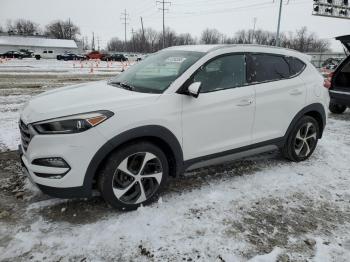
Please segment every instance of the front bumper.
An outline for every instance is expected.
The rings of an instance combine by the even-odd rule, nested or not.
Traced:
[[[22,164],[24,168],[24,172],[33,184],[37,185],[44,193],[55,197],[64,198],[89,197],[91,194],[91,188],[87,188],[84,184],[85,175],[88,167],[94,155],[102,145],[106,144],[106,139],[96,130],[92,129],[85,132],[77,134],[53,135],[38,135],[34,136],[25,151],[22,145],[19,146],[19,152]],[[32,163],[35,159],[46,158],[54,158],[57,157],[64,159],[71,169],[37,165]],[[55,176],[50,178],[39,176],[39,174],[48,174],[57,175],[65,173],[60,179]]]

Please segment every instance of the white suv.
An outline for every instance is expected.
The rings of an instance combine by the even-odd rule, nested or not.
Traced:
[[[326,124],[326,111],[329,101],[328,90],[323,87],[323,78],[309,61],[308,57],[295,51],[278,48],[248,45],[206,46],[185,46],[168,48],[150,56],[108,82],[104,81],[77,85],[46,92],[32,99],[25,107],[21,115],[20,126],[22,141],[20,148],[22,162],[30,178],[43,192],[56,197],[90,197],[94,189],[98,189],[109,204],[119,209],[135,209],[141,204],[148,204],[157,197],[166,184],[168,177],[174,177],[187,170],[280,147],[284,156],[293,161],[306,160],[313,152]]]

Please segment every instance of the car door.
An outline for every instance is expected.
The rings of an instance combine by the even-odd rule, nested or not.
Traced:
[[[257,143],[283,137],[295,115],[305,106],[307,91],[305,84],[299,77],[291,71],[288,61],[288,57],[280,55],[270,54],[249,54],[247,57],[248,82],[255,87],[256,110],[253,131],[253,136],[252,143]]]
[[[245,54],[230,54],[213,59],[200,68],[191,78],[188,83],[201,82],[201,90],[199,96],[196,98],[189,96],[183,96],[182,124],[183,126],[183,147],[185,160],[206,156],[244,146],[250,144],[254,113],[254,87],[246,86]]]

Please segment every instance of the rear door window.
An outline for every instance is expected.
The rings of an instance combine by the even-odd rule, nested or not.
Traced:
[[[289,78],[290,76],[290,70],[289,66],[287,62],[283,56],[268,54],[247,54],[247,79],[249,83],[256,83],[274,81]]]

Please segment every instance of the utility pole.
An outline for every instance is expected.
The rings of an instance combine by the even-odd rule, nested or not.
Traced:
[[[132,42],[133,52],[135,52],[135,41],[134,34],[136,33],[132,27],[131,33],[132,35]]]
[[[146,43],[145,38],[145,33],[144,28],[143,19],[144,18],[140,17],[141,22],[142,34],[142,52],[146,51],[144,50],[145,48],[145,41]]]
[[[254,17],[253,20],[254,25],[253,25],[252,40],[252,44],[254,44],[255,30],[257,21],[257,17]]]
[[[121,12],[121,17],[122,23],[124,26],[124,51],[128,51],[126,50],[127,48],[127,28],[128,22],[127,22],[130,18],[129,19],[129,15],[126,11],[126,8],[122,14]]]
[[[281,18],[282,12],[283,0],[280,0],[279,11],[278,23],[277,27],[276,40],[276,46],[279,46],[280,44],[280,28]]]
[[[165,48],[165,11],[169,11],[169,9],[164,7],[166,6],[164,5],[171,5],[171,2],[169,1],[162,0],[160,1],[156,1],[156,3],[161,5],[162,6],[158,9],[162,11],[163,21],[163,48]]]
[[[68,21],[69,31],[69,39],[72,39],[72,34],[71,21],[69,17]]]
[[[92,34],[92,43],[91,47],[92,51],[95,51],[95,40],[94,31]]]

